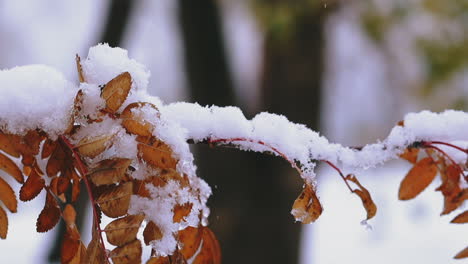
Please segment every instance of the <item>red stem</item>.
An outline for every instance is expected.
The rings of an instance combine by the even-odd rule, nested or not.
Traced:
[[[450,160],[454,166],[456,166],[461,174],[466,178],[463,172],[463,170],[460,165],[455,162],[448,154],[441,149],[435,146],[434,146],[427,142],[425,142],[423,146],[427,148],[431,148],[437,151]]]
[[[88,170],[86,166],[83,163],[79,154],[75,151],[75,147],[66,137],[62,135],[60,138],[70,150],[72,153],[77,163],[78,168],[77,168],[81,175],[87,189],[88,195],[92,205],[93,213],[94,224],[98,232],[100,239],[103,251],[107,259],[107,256],[106,249],[104,245],[104,241],[102,235],[102,231],[99,224],[99,220],[98,214],[95,208],[96,204],[92,191],[91,185],[87,178]]]
[[[321,160],[324,162],[334,169],[338,172],[340,176],[343,180],[348,188],[351,192],[355,192],[354,191],[350,186],[347,181],[344,175],[340,169],[332,163],[331,162],[326,160]]]
[[[456,149],[467,154],[468,154],[468,150],[462,148],[458,146],[448,143],[440,141],[426,141],[422,142],[423,145],[427,145],[429,146],[435,144],[445,145]]]

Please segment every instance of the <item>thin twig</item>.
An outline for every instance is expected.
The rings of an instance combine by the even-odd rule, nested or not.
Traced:
[[[340,169],[332,163],[331,162],[326,160],[321,160],[324,162],[334,169],[338,172],[340,176],[343,180],[350,191],[353,193],[354,191],[349,184],[346,179],[344,175]]]

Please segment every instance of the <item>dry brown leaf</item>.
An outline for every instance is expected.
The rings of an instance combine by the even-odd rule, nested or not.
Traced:
[[[133,180],[133,193],[140,196],[148,198],[150,198],[150,193],[146,186],[146,184],[147,182],[140,180],[135,180],[137,179]]]
[[[117,246],[121,246],[135,239],[138,231],[144,218],[144,215],[130,215],[113,221],[107,225],[104,231],[106,232],[107,240],[110,244]]]
[[[186,259],[189,259],[196,253],[200,246],[202,237],[202,232],[203,228],[199,228],[191,227],[190,226],[178,232],[178,240],[182,245],[180,252]]]
[[[164,187],[170,180],[175,181],[179,183],[182,188],[190,186],[189,185],[189,181],[187,177],[184,177],[179,174],[176,170],[172,169],[169,169],[161,171],[160,175],[152,177],[152,182],[154,186],[159,187]]]
[[[416,163],[403,180],[400,185],[399,192],[399,200],[407,200],[411,199],[415,197],[425,189],[434,179],[437,173],[437,165],[431,157],[427,157],[422,159]]]
[[[117,158],[111,159],[103,160],[96,164],[92,170],[90,171],[89,176],[91,180],[96,186],[112,184],[119,182],[125,174],[132,160],[131,159]]]
[[[89,264],[87,263],[86,262],[86,248],[84,244],[80,241],[80,244],[77,253],[68,263],[69,264]]]
[[[14,213],[17,211],[17,201],[16,196],[13,190],[9,184],[0,177],[0,199],[8,209],[10,211]]]
[[[93,230],[93,233],[92,238],[86,250],[86,254],[85,263],[90,264],[98,264],[109,263],[107,260],[102,247],[99,235],[96,230]]]
[[[149,221],[146,226],[143,232],[144,242],[147,245],[149,245],[151,241],[161,239],[163,236],[161,229],[153,222],[151,221]]]
[[[157,107],[150,103],[139,102],[135,102],[128,105],[122,112],[121,116],[122,122],[122,126],[130,133],[141,136],[148,137],[152,136],[152,132],[154,128],[150,123],[145,121],[142,117],[135,113],[135,111],[144,107],[144,106],[148,106],[153,108],[158,111]]]
[[[4,133],[0,131],[0,149],[11,156],[18,158],[20,157],[20,153],[17,149],[14,143],[15,142],[11,140],[11,135],[5,134]]]
[[[354,189],[353,192],[354,193],[359,196],[362,201],[363,205],[366,210],[367,214],[367,216],[366,220],[368,220],[374,217],[377,211],[377,207],[373,201],[369,192],[365,187],[361,185],[357,178],[354,175],[350,174],[351,175],[347,175],[345,179],[354,183],[360,188],[358,189]]]
[[[192,264],[221,264],[221,252],[220,248],[219,243],[216,238],[212,231],[207,227],[202,227],[203,229],[202,234],[202,247]]]
[[[65,264],[70,262],[75,258],[77,254],[79,255],[81,251],[80,249],[80,245],[81,243],[79,234],[78,234],[76,229],[67,229],[67,231],[64,236],[61,246],[61,263]]]
[[[81,179],[76,172],[75,169],[72,169],[71,172],[72,186],[72,195],[71,193],[72,198],[72,202],[75,202],[78,198],[80,191],[80,187]]]
[[[113,135],[103,135],[101,136],[89,138],[85,138],[81,140],[80,141],[77,146],[77,149],[81,156],[86,157],[94,158],[95,157],[103,152],[112,145],[112,141]]]
[[[84,74],[83,71],[81,63],[81,59],[79,55],[77,53],[75,59],[78,74],[79,82],[81,83],[85,82]]]
[[[62,216],[64,220],[68,226],[74,225],[76,220],[76,211],[72,205],[71,204],[67,204],[64,209],[62,213]]]
[[[132,182],[129,182],[110,188],[104,192],[98,197],[97,201],[103,213],[108,216],[114,218],[125,215],[128,209],[130,201],[130,197],[132,194]]]
[[[56,144],[52,153],[47,163],[46,168],[46,172],[49,177],[51,177],[55,176],[61,171],[64,166],[67,159],[67,155],[63,148],[64,147],[60,144]]]
[[[36,228],[37,232],[46,232],[53,228],[58,222],[60,218],[61,212],[61,211],[57,203],[57,202],[50,192],[47,192],[45,205],[38,218],[36,224]]]
[[[126,99],[129,93],[131,86],[132,81],[131,76],[128,72],[124,72],[113,79],[106,84],[101,93],[101,97],[106,101],[106,106],[104,110],[110,113],[115,113],[119,109]]]
[[[151,165],[161,169],[175,169],[177,164],[177,160],[172,157],[172,152],[169,146],[161,141],[157,140],[150,145],[148,144],[138,143],[138,149],[140,157],[146,162]]]
[[[6,213],[4,209],[0,206],[0,238],[2,239],[6,239],[8,230],[8,218]]]
[[[31,170],[31,171],[26,181],[22,186],[20,190],[19,197],[21,201],[28,201],[34,199],[42,190],[45,186],[45,181],[35,170]]]
[[[42,149],[41,158],[44,159],[45,159],[51,156],[55,150],[56,146],[58,145],[57,141],[54,141],[50,139],[47,139],[44,143]]]
[[[462,205],[465,200],[468,200],[468,188],[466,188],[456,193],[449,196],[444,196],[444,208],[441,214],[442,215],[448,214],[455,210],[461,205]]]
[[[452,223],[457,223],[459,224],[468,223],[468,210],[467,210],[462,213],[456,216],[451,222]]]
[[[20,183],[24,183],[24,177],[21,171],[18,167],[11,159],[4,155],[0,153],[0,169],[11,175],[16,181]]]
[[[147,264],[172,264],[170,258],[166,256],[167,257],[153,257],[149,259],[146,263]]]
[[[417,160],[420,148],[410,148],[412,147],[405,149],[404,153],[400,154],[400,158],[404,159],[413,164],[414,164],[418,161]]]
[[[307,184],[306,183],[305,187],[299,196],[295,201],[293,205],[291,213],[295,218],[296,220],[306,224],[313,222],[321,215],[323,209],[311,185]]]
[[[467,247],[461,251],[453,258],[458,259],[468,258],[468,247]]]
[[[110,252],[110,257],[111,257],[114,264],[134,264],[141,263],[142,248],[141,243],[138,239],[135,239],[135,240],[124,245],[116,248]]]
[[[34,156],[38,154],[39,154],[40,147],[41,143],[45,138],[44,134],[35,130],[31,130],[26,133],[26,134],[22,139],[22,144],[19,145],[20,151],[24,157],[24,155],[30,155]]]
[[[459,192],[460,192],[461,189],[459,180],[462,173],[459,168],[459,167],[453,164],[448,165],[443,173],[441,173],[442,183],[436,190],[441,191],[444,196],[450,196],[454,195]]]
[[[193,204],[191,203],[187,203],[180,205],[178,204],[174,207],[173,212],[174,213],[173,218],[173,222],[175,223],[179,223],[187,216],[188,216],[191,211]]]

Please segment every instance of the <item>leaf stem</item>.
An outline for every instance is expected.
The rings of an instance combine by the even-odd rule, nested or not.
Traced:
[[[105,256],[108,258],[102,235],[102,231],[100,227],[98,214],[96,208],[96,202],[93,195],[91,185],[87,178],[88,169],[81,159],[80,155],[75,151],[75,147],[65,136],[61,135],[60,138],[63,142],[69,149],[72,153],[74,157],[77,164],[78,170],[82,176],[82,178],[85,183],[90,201],[92,205],[94,225],[99,235],[102,248]]]
[[[335,165],[331,162],[327,160],[321,160],[337,171],[345,183],[348,189],[353,193],[354,193],[354,191],[349,184],[346,179],[344,175],[340,169]]]
[[[423,146],[433,145],[436,144],[448,146],[456,149],[460,151],[466,153],[464,154],[468,154],[468,150],[452,144],[440,141],[424,141],[422,142]]]

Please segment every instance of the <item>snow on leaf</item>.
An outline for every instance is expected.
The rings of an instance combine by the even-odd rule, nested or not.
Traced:
[[[122,120],[122,126],[130,133],[141,136],[148,137],[152,136],[152,132],[154,128],[149,122],[144,120],[142,116],[137,114],[136,111],[142,111],[141,109],[146,106],[153,108],[157,113],[158,111],[157,107],[150,103],[136,102],[128,105],[123,111],[120,117]]]
[[[53,228],[58,222],[60,218],[61,212],[61,211],[57,203],[57,202],[50,192],[47,192],[45,205],[38,217],[36,224],[36,228],[37,232],[46,232]]]
[[[109,255],[111,257],[114,264],[134,264],[141,263],[142,248],[140,240],[136,239],[124,245],[116,248],[111,251]]]
[[[27,178],[26,182],[22,185],[20,190],[19,197],[21,201],[28,201],[34,199],[42,190],[45,186],[45,182],[43,178],[33,169]]]
[[[177,237],[181,245],[181,248],[180,253],[186,258],[184,259],[189,259],[196,253],[200,246],[202,239],[202,232],[203,228],[201,227],[189,227],[191,226],[179,231]]]
[[[103,160],[94,165],[91,171],[89,176],[91,180],[96,186],[112,184],[119,182],[125,174],[132,160],[131,159],[117,158],[112,159]]]
[[[295,201],[293,205],[291,213],[295,218],[296,220],[306,224],[313,222],[321,215],[323,209],[317,197],[313,188],[310,184],[306,184],[303,190],[299,196]]]
[[[128,210],[130,202],[130,198],[132,194],[132,182],[128,182],[117,186],[110,187],[98,197],[96,201],[99,205],[103,213],[108,216],[114,218],[125,215]]]
[[[10,211],[14,214],[17,210],[17,200],[14,192],[10,185],[4,180],[0,177],[0,199],[8,209]]]
[[[107,240],[110,244],[117,246],[121,246],[136,239],[136,236],[141,224],[144,219],[144,215],[129,215],[122,218],[117,219],[108,224],[105,229]]]
[[[80,156],[93,158],[95,157],[103,152],[112,145],[112,141],[113,135],[102,135],[104,136],[91,137],[85,138],[80,141],[77,146],[78,152],[82,155]]]
[[[427,157],[417,162],[404,178],[400,185],[399,192],[398,196],[400,200],[409,200],[414,198],[426,188],[434,179],[437,173],[437,165],[431,157]]]
[[[154,140],[154,142],[148,144],[140,143],[137,145],[140,157],[149,164],[157,168],[166,169],[176,169],[177,160],[172,157],[172,151],[168,145],[159,140]]]
[[[191,203],[186,203],[181,205],[179,204],[176,205],[173,210],[174,213],[173,218],[173,222],[175,223],[179,223],[187,216],[188,216],[192,209],[193,204]]]
[[[418,156],[419,152],[419,148],[406,148],[404,152],[405,153],[400,154],[400,158],[404,159],[413,164],[415,164],[417,161]]]
[[[213,232],[207,227],[202,227],[202,242],[201,249],[192,263],[195,264],[204,264],[208,263],[215,264],[221,264],[221,253],[219,243],[216,238]]]
[[[105,111],[111,113],[115,113],[121,106],[127,97],[129,93],[131,86],[132,82],[132,78],[128,72],[124,72],[113,79],[106,84],[102,91],[101,96],[106,102],[106,106]]]
[[[17,182],[22,183],[24,182],[24,177],[21,171],[18,167],[11,159],[4,155],[0,153],[0,169],[11,175]]]
[[[0,238],[2,239],[6,239],[8,230],[8,218],[6,213],[4,209],[0,206]]]
[[[146,226],[143,232],[143,236],[145,244],[148,245],[149,245],[151,241],[162,239],[163,235],[160,228],[153,222],[151,221],[149,221]]]

